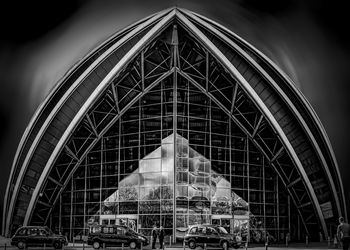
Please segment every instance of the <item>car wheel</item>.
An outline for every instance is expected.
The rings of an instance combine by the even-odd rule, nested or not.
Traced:
[[[55,243],[54,241],[53,247],[56,249],[62,249],[62,245],[61,242],[57,241]]]
[[[95,249],[99,249],[100,247],[100,242],[96,241],[94,242],[93,243],[93,248]]]
[[[19,241],[17,244],[17,247],[20,249],[24,249],[25,247],[25,243],[23,241]]]
[[[225,241],[222,243],[222,247],[224,250],[228,250],[228,243],[229,242]]]
[[[136,249],[136,245],[137,247],[136,242],[132,241],[132,243],[131,241],[129,245],[130,249]]]
[[[194,240],[190,240],[188,243],[189,248],[191,249],[195,249],[196,247],[196,242]]]

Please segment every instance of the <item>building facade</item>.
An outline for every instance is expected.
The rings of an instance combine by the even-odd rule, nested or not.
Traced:
[[[335,157],[325,131],[307,100],[280,69],[257,49],[221,25],[188,10],[173,8],[152,15],[120,31],[91,52],[67,73],[51,92],[37,111],[24,133],[14,160],[4,204],[3,233],[10,236],[20,225],[46,225],[73,238],[86,235],[90,226],[97,224],[124,224],[149,236],[154,224],[164,227],[167,235],[180,239],[189,225],[204,223],[222,224],[231,233],[238,233],[252,241],[264,241],[267,233],[271,240],[284,240],[287,235],[293,240],[301,240],[307,236],[312,240],[333,235],[337,216],[346,216],[344,193]]]

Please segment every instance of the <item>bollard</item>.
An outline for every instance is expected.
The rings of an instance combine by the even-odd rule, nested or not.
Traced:
[[[331,244],[330,243],[330,237],[328,235],[328,247],[329,249]]]
[[[288,233],[286,236],[286,247],[288,247]]]
[[[4,249],[5,250],[7,249],[7,246],[5,242]]]
[[[306,240],[305,238],[306,242],[306,247],[308,247],[308,242],[309,244],[308,239],[308,235],[306,235]]]
[[[105,243],[103,243],[103,250],[105,250]]]
[[[171,248],[172,244],[172,236],[170,236],[170,240],[169,245]]]
[[[143,242],[141,242],[140,245],[140,250],[143,250]]]
[[[165,242],[163,242],[162,247],[163,250],[165,250]]]
[[[83,250],[85,250],[85,242],[83,240]]]
[[[266,241],[265,244],[265,250],[268,250],[268,241]]]
[[[45,247],[42,249],[46,250],[46,244],[45,242],[43,247]]]
[[[122,250],[124,250],[124,243],[122,243]]]
[[[204,250],[207,250],[207,245],[208,244],[204,243]]]
[[[248,239],[245,244],[245,249],[247,250],[248,248]]]
[[[183,241],[183,249],[185,250],[185,241]]]

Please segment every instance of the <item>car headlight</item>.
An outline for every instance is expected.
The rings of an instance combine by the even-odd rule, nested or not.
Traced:
[[[138,236],[138,240],[139,239],[143,241],[145,241],[145,238],[141,236]]]
[[[242,237],[238,235],[236,237],[235,235],[236,242],[241,242],[242,241]]]

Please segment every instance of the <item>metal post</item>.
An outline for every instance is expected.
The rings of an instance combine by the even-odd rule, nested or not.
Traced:
[[[334,235],[334,247],[337,248],[338,248],[338,244],[337,235]]]
[[[331,244],[330,243],[330,236],[328,236],[328,247],[329,249]]]
[[[286,236],[285,240],[286,238],[286,247],[288,247],[288,240],[289,236],[287,232]]]
[[[204,250],[207,250],[207,245],[208,244],[204,243]]]
[[[103,250],[105,250],[105,243],[103,243]]]
[[[172,244],[172,236],[170,236],[169,244],[170,248]]]
[[[5,250],[7,249],[7,246],[5,242],[4,249]]]
[[[141,241],[140,245],[141,243],[140,247],[140,250],[143,250],[143,243]]]
[[[306,247],[308,247],[308,235],[306,235]]]
[[[248,241],[246,241],[245,245],[245,249],[247,250],[248,248]]]
[[[183,241],[183,249],[185,250],[185,241]]]
[[[85,242],[83,240],[83,250],[85,250]]]
[[[44,243],[44,248],[42,249],[46,250],[46,243]]]
[[[124,250],[124,243],[122,243],[122,250]]]

